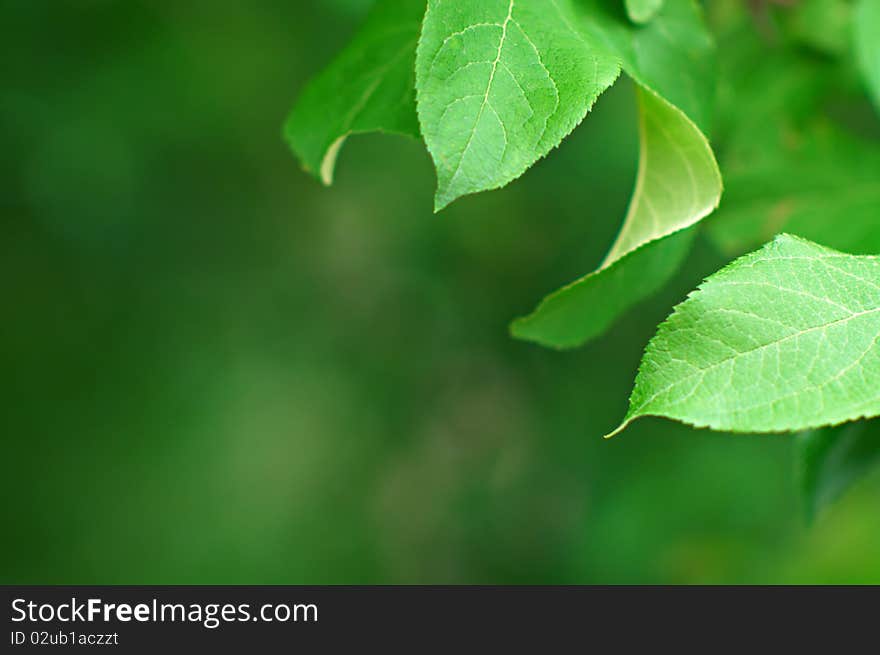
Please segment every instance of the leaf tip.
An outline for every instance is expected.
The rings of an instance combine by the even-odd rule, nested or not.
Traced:
[[[535,341],[535,337],[532,333],[530,329],[531,320],[533,315],[528,315],[520,316],[514,319],[509,323],[508,330],[511,337],[523,341]]]
[[[434,214],[439,213],[446,208],[456,200],[458,196],[454,196],[447,191],[438,187],[434,199]]]
[[[319,179],[327,188],[333,184],[334,178],[335,167],[338,155],[348,136],[348,132],[335,140],[327,149],[321,163],[319,173]]]
[[[632,417],[628,417],[615,429],[611,432],[607,434],[602,437],[607,440],[611,439],[623,432],[629,425],[633,419]]]
[[[542,331],[540,312],[540,307],[531,314],[516,318],[508,325],[508,330],[511,337],[518,340],[535,344],[548,349],[559,351],[569,350],[583,345],[586,341],[567,340],[546,330]]]
[[[508,332],[511,337],[515,339],[525,340],[527,337],[524,328],[526,317],[522,316],[514,319],[508,324]]]

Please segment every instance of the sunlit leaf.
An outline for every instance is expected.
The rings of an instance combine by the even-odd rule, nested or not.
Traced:
[[[655,415],[675,419],[696,426],[736,432],[770,432],[801,431],[880,415],[880,257],[846,255],[799,238],[783,235],[757,252],[744,256],[711,277],[663,322],[643,357],[625,420],[615,433],[640,416]]]
[[[598,96],[613,83],[619,73],[619,62],[582,23],[571,0],[429,0],[416,60],[416,77],[419,119],[426,144],[434,160],[438,179],[436,209],[441,209],[463,195],[503,186],[515,179],[556,146],[580,123]]]

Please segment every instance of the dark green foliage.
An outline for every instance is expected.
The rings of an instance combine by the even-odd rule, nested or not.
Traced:
[[[753,248],[784,231],[856,254],[880,251],[880,147],[850,133],[825,111],[825,99],[841,93],[854,69],[861,72],[864,89],[876,99],[880,60],[880,3],[874,1],[810,0],[789,9],[753,4],[753,16],[732,1],[712,6],[712,25],[722,45],[718,57],[700,7],[691,0],[627,1],[624,6],[599,0],[427,0],[417,47],[415,88],[421,131],[438,173],[437,208],[442,209],[461,196],[508,185],[560,143],[623,70],[638,86],[641,151],[638,176],[628,214],[601,267],[545,299],[531,315],[513,322],[512,335],[555,348],[578,346],[606,331],[627,309],[659,290],[683,263],[697,223],[717,208],[723,184],[707,137],[718,98],[722,168],[730,195],[711,227],[712,238],[731,256]],[[751,257],[739,260],[703,286],[665,323],[646,354],[624,426],[640,415],[657,414],[720,430],[759,432],[798,431],[880,414],[880,340],[877,259],[852,257],[787,236]],[[304,96],[291,117],[288,132],[319,133],[316,123],[301,117],[326,113],[326,124],[353,123],[350,99],[342,109],[329,102],[334,79],[340,99],[365,97],[384,84],[374,69],[395,70],[399,50],[371,43],[370,33],[381,32],[382,15],[393,34],[403,8],[397,0],[380,0],[375,16],[344,56],[373,71],[367,75],[338,75],[339,62],[317,79],[324,92]],[[375,107],[389,125],[400,121],[386,99]],[[333,160],[337,150],[329,136],[322,147]],[[402,95],[400,75],[391,88]]]

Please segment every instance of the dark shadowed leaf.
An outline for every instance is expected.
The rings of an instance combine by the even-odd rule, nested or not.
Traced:
[[[797,451],[798,472],[808,519],[812,520],[826,507],[839,498],[855,482],[880,462],[880,422],[873,420],[810,431],[798,436]]]
[[[414,72],[415,52],[424,5],[416,0],[380,0],[365,24],[352,41],[331,64],[307,84],[290,115],[285,128],[286,139],[306,170],[317,176],[326,184],[331,184],[338,154],[347,137],[355,133],[378,131],[415,136],[419,135],[415,109]]]

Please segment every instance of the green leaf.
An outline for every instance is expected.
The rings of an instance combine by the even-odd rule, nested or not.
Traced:
[[[651,92],[639,90],[641,158],[635,192],[622,230],[601,268],[547,297],[532,314],[514,322],[511,328],[513,336],[557,348],[573,347],[602,334],[618,316],[638,301],[657,291],[675,272],[688,253],[694,230],[685,230],[717,207],[721,191],[721,180],[708,142],[682,112]]]
[[[350,134],[376,131],[402,134],[418,137],[419,133],[415,109],[414,66],[416,47],[425,4],[414,0],[381,0],[350,44],[325,70],[307,84],[288,119],[285,129],[286,139],[306,170],[319,177],[327,185],[331,184],[338,152]]]
[[[645,28],[634,29],[593,3],[588,24],[622,59],[626,71],[641,84],[638,92],[641,153],[635,191],[621,232],[599,269],[547,297],[532,314],[514,322],[511,329],[514,336],[557,348],[574,347],[600,335],[625,311],[663,286],[676,271],[686,255],[693,236],[676,234],[696,224],[717,207],[722,191],[721,177],[708,141],[692,118],[665,98],[674,97],[705,124],[709,122],[713,84],[711,69],[713,46],[703,30],[698,11],[691,2],[669,2],[661,15]]]
[[[759,251],[743,257],[711,277],[671,314],[646,349],[630,401],[630,408],[617,433],[638,417],[649,415],[664,416],[698,427],[737,432],[780,432],[813,429],[880,414],[880,257],[847,255],[792,236],[782,235]]]
[[[833,56],[840,56],[846,53],[851,41],[851,30],[853,15],[851,0],[802,0],[795,5],[785,8],[784,22],[790,34],[795,40],[823,53]]]
[[[579,22],[571,0],[429,0],[416,60],[417,105],[422,132],[437,169],[438,183],[435,205],[438,210],[464,195],[503,186],[515,179],[556,146],[580,123],[598,96],[613,83],[619,73],[619,63]]]
[[[693,235],[684,235],[664,244],[662,240],[695,224],[716,207],[721,193],[721,177],[704,133],[712,112],[714,47],[704,28],[699,8],[692,0],[669,0],[649,26],[632,27],[614,0],[510,0],[445,2],[429,0],[415,62],[419,121],[438,173],[437,210],[464,194],[500,187],[517,177],[559,143],[586,115],[596,98],[617,78],[621,64],[637,83],[642,150],[636,189],[624,224],[601,269],[547,299],[531,316],[512,327],[514,335],[561,347],[576,345],[603,332],[621,313],[665,283],[683,261]],[[323,75],[310,85],[288,123],[288,137],[308,168],[319,171],[328,184],[339,147],[350,132],[371,129],[411,132],[409,102],[385,102],[406,97],[407,38],[413,34],[412,4],[382,3],[357,39]],[[345,108],[328,112],[340,120],[327,120],[321,104]],[[386,29],[395,22],[403,24],[400,28]],[[651,280],[639,279],[648,270]]]
[[[532,341],[544,346],[558,349],[574,347],[600,335],[612,325],[615,320],[635,302],[658,291],[683,262],[690,250],[696,232],[692,229],[679,232],[659,241],[637,249],[608,267],[578,280],[545,298],[533,314],[516,320],[511,325],[511,336]]]
[[[640,24],[648,23],[660,10],[663,5],[664,0],[625,0],[625,5],[629,18],[634,22]]]
[[[858,0],[856,8],[854,23],[855,27],[855,47],[858,62],[872,97],[879,110],[880,108],[880,0]]]
[[[798,436],[797,449],[798,472],[808,520],[814,519],[821,510],[835,501],[857,480],[880,462],[880,420],[858,422],[804,433]]]

